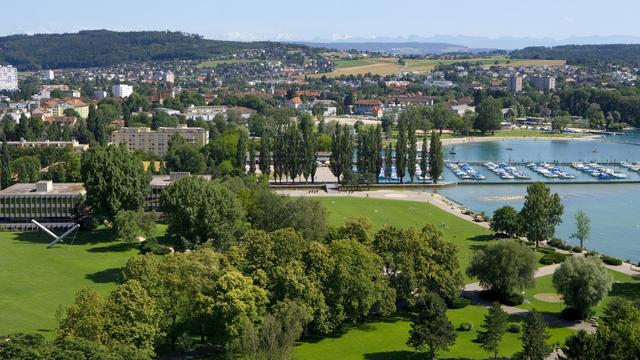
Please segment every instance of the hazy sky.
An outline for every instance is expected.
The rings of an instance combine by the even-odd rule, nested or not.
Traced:
[[[323,0],[319,1],[289,0],[227,0],[223,1],[167,0],[143,0],[71,1],[32,0],[27,2],[7,1],[1,6],[0,34],[56,32],[73,32],[83,29],[140,30],[177,30],[201,34],[208,38],[246,40],[270,39],[285,40],[343,39],[353,37],[393,37],[447,35],[467,35],[493,37],[511,36],[518,37],[547,37],[558,39],[576,36],[640,35],[637,19],[640,12],[640,0],[609,0],[605,1],[587,0],[448,0],[444,1],[414,0]]]

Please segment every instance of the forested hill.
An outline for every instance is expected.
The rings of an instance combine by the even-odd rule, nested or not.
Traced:
[[[569,45],[550,47],[529,47],[519,50],[514,51],[510,54],[513,58],[540,59],[562,59],[566,60],[568,64],[581,65],[594,65],[608,63],[635,66],[640,65],[640,44],[613,44],[609,45]]]
[[[297,46],[272,42],[240,42],[208,40],[199,36],[178,32],[156,31],[132,32],[118,32],[103,30],[93,30],[64,34],[13,35],[0,38],[0,64],[11,64],[22,70],[32,70],[52,68],[67,68],[104,66],[128,62],[151,60],[161,61],[166,60],[207,59],[220,55],[232,53],[244,49],[268,49],[277,50]]]

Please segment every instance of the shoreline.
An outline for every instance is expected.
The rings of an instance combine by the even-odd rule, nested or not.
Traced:
[[[603,139],[602,135],[586,135],[584,136],[571,137],[553,136],[507,136],[485,137],[472,137],[452,138],[442,139],[441,141],[444,146],[453,145],[475,143],[496,141],[515,140],[548,140],[577,141],[595,141]]]

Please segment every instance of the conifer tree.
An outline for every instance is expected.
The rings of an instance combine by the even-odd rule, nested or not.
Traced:
[[[501,305],[496,301],[489,309],[488,313],[485,316],[482,326],[485,330],[484,332],[480,332],[478,338],[483,349],[488,352],[493,353],[495,359],[497,359],[501,341],[506,329],[508,322],[508,314],[502,310]]]
[[[535,311],[530,312],[525,322],[522,339],[522,351],[515,357],[519,359],[534,360],[544,360],[550,352],[549,346],[545,343],[549,336],[546,331],[546,325],[542,316],[542,315],[534,310]]]

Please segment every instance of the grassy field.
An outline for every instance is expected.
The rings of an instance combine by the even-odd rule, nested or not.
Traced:
[[[596,314],[600,314],[604,307],[615,298],[625,298],[629,300],[636,301],[640,296],[640,279],[624,274],[615,271],[609,270],[614,279],[613,287],[608,297],[595,308]],[[564,309],[565,305],[561,302],[548,302],[539,300],[534,297],[535,294],[557,294],[552,283],[552,276],[546,276],[541,278],[536,279],[536,284],[535,288],[527,290],[524,295],[526,299],[529,299],[531,303],[518,306],[525,309],[534,308],[539,311],[549,313],[558,314]]]
[[[423,359],[427,355],[416,351],[406,345],[410,324],[408,317],[398,317],[391,320],[378,320],[354,326],[347,327],[343,333],[335,336],[323,338],[310,338],[304,339],[295,351],[296,358],[302,360],[313,359]],[[448,310],[447,314],[456,329],[463,322],[469,322],[473,324],[473,330],[466,332],[457,331],[457,338],[455,343],[448,352],[439,353],[439,359],[487,359],[490,355],[482,350],[475,340],[487,310],[478,306],[469,306],[463,309]],[[520,349],[520,334],[506,333],[502,342],[500,356],[511,356]],[[564,328],[552,328],[548,330],[551,337],[549,343],[560,343],[574,331]],[[524,321],[520,318],[512,317],[510,321],[520,323]]]
[[[564,60],[515,59],[510,59],[505,57],[494,57],[490,58],[466,59],[444,60],[418,59],[407,59],[404,65],[400,64],[395,58],[342,59],[338,59],[334,60],[336,70],[329,74],[321,74],[316,76],[326,75],[330,77],[335,77],[343,75],[356,75],[370,73],[382,75],[389,75],[401,72],[428,72],[434,69],[438,65],[444,65],[464,62],[473,63],[479,63],[485,66],[561,66],[565,64]]]
[[[0,232],[0,301],[0,334],[19,332],[39,332],[48,337],[52,337],[56,325],[55,314],[58,307],[70,304],[73,300],[76,290],[84,286],[91,286],[104,295],[114,288],[120,273],[119,269],[124,266],[129,258],[138,252],[129,245],[110,241],[111,235],[107,229],[93,232],[82,232],[74,239],[72,235],[67,239],[67,243],[57,245],[49,250],[46,246],[52,239],[44,233],[20,233]]]
[[[422,202],[365,198],[323,197],[318,198],[329,211],[329,224],[334,225],[342,225],[347,218],[355,216],[361,216],[369,218],[375,226],[392,225],[398,227],[416,227],[420,228],[427,224],[433,224],[444,233],[444,238],[455,243],[459,246],[459,256],[461,268],[466,268],[473,253],[478,247],[484,246],[491,243],[492,233],[488,230],[446,212],[430,204]]]

